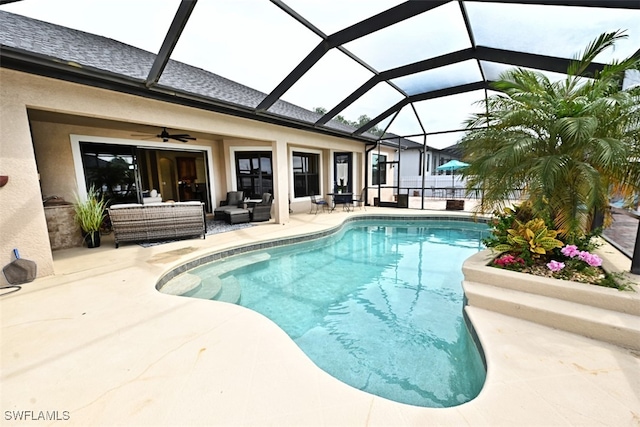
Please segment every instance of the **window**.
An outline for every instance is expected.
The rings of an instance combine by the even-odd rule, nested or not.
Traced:
[[[418,166],[419,175],[423,175],[423,172],[428,173],[430,169],[430,153],[425,153],[421,151],[420,153],[419,160],[419,168]],[[424,162],[425,157],[426,158],[426,162]]]
[[[249,197],[254,199],[261,198],[263,193],[268,193],[273,194],[273,182],[272,159],[271,152],[239,152],[235,153],[236,163],[237,190],[244,192],[245,197]]]
[[[139,202],[136,171],[137,159],[135,147],[124,145],[101,144],[86,142],[80,142],[80,147],[87,189],[93,185],[106,199],[113,203],[135,203]]]
[[[382,155],[372,154],[372,181],[373,185],[386,185],[386,167],[387,155]]]
[[[292,155],[293,168],[294,186],[294,197],[301,197],[308,196],[312,194],[316,195],[320,194],[319,161],[319,155],[317,154],[297,152],[293,152]]]
[[[353,191],[351,180],[352,174],[352,153],[334,153],[334,175],[335,179],[333,191],[349,192]]]

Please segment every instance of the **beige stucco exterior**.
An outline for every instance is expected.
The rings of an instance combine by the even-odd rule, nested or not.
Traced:
[[[274,214],[276,222],[287,223],[289,216],[289,199],[294,212],[309,210],[309,198],[293,198],[291,156],[293,150],[319,153],[321,161],[321,192],[329,192],[333,181],[333,152],[353,152],[353,189],[364,187],[365,145],[360,142],[221,114],[5,69],[0,69],[0,174],[9,176],[9,183],[0,189],[0,265],[4,266],[13,260],[12,249],[18,248],[22,257],[36,261],[39,277],[53,274],[52,254],[42,200],[45,196],[57,196],[71,202],[85,191],[77,178],[78,163],[72,152],[72,139],[153,145],[159,148],[168,147],[208,150],[210,157],[210,190],[212,202],[216,207],[227,191],[235,189],[233,152],[253,147],[272,151],[274,175]],[[150,141],[131,135],[149,130],[149,125],[155,129],[165,127],[180,130],[197,136],[197,140],[171,145],[158,140]]]

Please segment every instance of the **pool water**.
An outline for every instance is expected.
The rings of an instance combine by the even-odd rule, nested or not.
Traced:
[[[462,264],[465,259],[483,248],[480,240],[488,233],[486,225],[459,221],[427,221],[404,223],[393,221],[385,223],[359,221],[348,225],[338,234],[311,242],[280,247],[253,256],[255,260],[244,266],[233,258],[200,266],[190,272],[202,278],[201,288],[190,296],[206,295],[207,284],[215,276],[219,286],[234,288],[239,304],[263,314],[278,324],[319,367],[347,384],[370,393],[400,402],[425,407],[452,407],[466,402],[477,396],[483,385],[486,373],[479,351],[470,335],[463,317]]]

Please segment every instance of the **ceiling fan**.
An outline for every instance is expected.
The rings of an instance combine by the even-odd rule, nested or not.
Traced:
[[[163,142],[167,142],[171,139],[179,141],[185,143],[189,140],[196,140],[196,138],[192,137],[188,134],[172,134],[168,132],[165,126],[160,134],[155,135],[156,138],[162,138]],[[137,134],[132,134],[132,136],[150,136],[147,134],[143,135]],[[151,136],[152,139],[155,136]]]

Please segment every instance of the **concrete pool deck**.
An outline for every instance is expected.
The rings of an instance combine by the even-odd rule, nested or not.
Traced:
[[[350,216],[364,214],[389,215],[408,214],[455,215],[459,213],[440,211],[413,211],[367,207],[367,211],[293,215],[288,225],[265,223],[241,230],[145,248],[131,243],[116,249],[108,236],[99,249],[65,249],[54,253],[55,275],[24,284],[21,291],[0,298],[0,404],[2,425],[158,426],[185,425],[362,426],[366,425],[573,426],[581,425],[640,426],[640,353],[474,307],[467,310],[484,348],[488,366],[487,382],[477,399],[457,407],[442,409],[420,408],[394,402],[349,387],[318,369],[281,329],[262,315],[232,304],[164,295],[155,289],[156,280],[174,267],[208,253],[264,239],[274,239],[323,230],[339,224]]]

